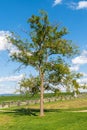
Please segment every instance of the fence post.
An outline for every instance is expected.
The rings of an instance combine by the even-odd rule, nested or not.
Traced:
[[[21,102],[19,100],[17,103],[17,106],[20,106]]]
[[[8,102],[8,107],[10,107],[10,102]]]

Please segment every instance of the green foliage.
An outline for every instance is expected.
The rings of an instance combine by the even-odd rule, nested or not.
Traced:
[[[70,72],[68,65],[61,63],[57,64],[55,63],[51,69],[51,72],[49,69],[48,76],[49,81],[48,79],[49,83],[52,83],[53,85],[57,85],[62,83],[64,77],[65,79],[67,74],[68,76]]]
[[[25,78],[23,79],[19,82],[20,88],[18,91],[22,94],[28,95],[31,94],[33,95],[38,93],[40,90],[40,81],[39,77],[35,77],[31,76],[30,78]]]
[[[65,61],[64,63],[64,56],[67,61],[67,59],[66,57],[72,56],[78,52],[77,47],[73,45],[71,41],[65,39],[64,36],[68,33],[66,28],[64,27],[63,27],[60,29],[59,25],[52,26],[49,21],[47,13],[45,11],[41,10],[40,12],[40,16],[31,15],[33,16],[27,20],[30,25],[31,30],[30,35],[30,39],[33,41],[31,42],[27,41],[29,40],[23,40],[13,34],[13,37],[10,37],[10,40],[15,47],[19,50],[19,53],[13,53],[11,56],[12,59],[17,61],[21,63],[26,66],[30,65],[34,67],[35,69],[39,71],[40,77],[41,79],[41,76],[44,72],[44,78],[45,76],[49,78],[49,82],[53,83],[57,82],[55,83],[61,82],[63,77],[69,73],[70,73],[69,70],[68,66]],[[47,75],[48,73],[48,76]]]
[[[72,89],[72,91],[77,93],[78,95],[79,91],[80,86],[81,87],[79,83],[78,84],[77,79],[80,79],[83,75],[80,73],[73,72],[69,73],[66,77],[65,79],[64,77],[63,84],[66,86],[68,87],[66,87],[68,92],[70,92]]]
[[[65,36],[67,33],[67,29],[64,27],[59,30],[59,25],[52,26],[49,21],[47,13],[43,11],[41,11],[39,16],[32,15],[32,17],[28,19],[28,23],[30,23],[31,30],[30,35],[30,39],[31,37],[32,42],[30,42],[27,40],[23,40],[13,34],[13,37],[10,37],[10,40],[12,44],[16,46],[19,51],[19,53],[15,53],[11,55],[11,57],[12,59],[22,63],[22,64],[26,65],[30,65],[34,67],[38,70],[40,69],[44,72],[50,68],[48,67],[52,67],[52,63],[53,63],[55,68],[57,63],[58,64],[61,57],[61,61],[63,57],[64,56],[71,56],[76,53],[77,53],[77,47],[72,44],[72,42],[65,39],[62,37]]]

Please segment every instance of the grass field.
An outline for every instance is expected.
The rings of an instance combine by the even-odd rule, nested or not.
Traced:
[[[19,108],[15,107],[16,108],[5,109],[2,111],[0,111],[0,130],[87,130],[87,112],[72,112],[74,111],[83,110],[87,110],[87,98],[78,98],[80,99],[76,99],[67,101],[60,101],[48,103],[44,104],[45,108],[45,115],[44,117],[40,117],[39,114],[39,104],[34,105],[30,106],[24,106]]]

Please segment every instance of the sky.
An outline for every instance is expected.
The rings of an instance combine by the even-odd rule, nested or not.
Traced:
[[[29,26],[27,23],[27,19],[31,17],[32,15],[33,14],[38,15],[38,11],[41,9],[42,9],[48,12],[50,22],[53,23],[60,23],[61,26],[66,26],[69,32],[69,33],[66,37],[67,39],[72,40],[74,44],[75,44],[79,47],[80,51],[80,54],[72,59],[71,61],[72,65],[71,70],[76,70],[74,71],[80,72],[84,74],[84,76],[80,81],[80,83],[87,83],[87,67],[86,69],[87,63],[87,0],[0,0],[0,94],[7,93],[14,93],[14,92],[17,87],[17,84],[24,76],[26,72],[26,75],[30,75],[31,73],[34,75],[36,75],[36,73],[32,67],[23,68],[20,72],[17,72],[16,70],[20,64],[12,61],[11,62],[10,55],[7,51],[7,50],[9,47],[6,37],[10,35],[10,32],[14,32],[21,35],[23,37],[25,37],[25,34],[23,34],[24,29],[25,30],[29,31]],[[11,50],[11,53],[17,50],[15,49],[10,46]]]

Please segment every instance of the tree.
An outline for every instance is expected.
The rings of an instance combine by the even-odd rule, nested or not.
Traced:
[[[79,88],[82,86],[76,81],[79,79],[83,76],[83,74],[74,72],[70,72],[66,77],[67,78],[63,78],[63,85],[65,86],[67,90],[67,92],[73,91],[75,97],[76,96],[77,97],[78,92],[79,94]],[[66,87],[66,86],[67,86],[68,87]]]
[[[26,40],[19,38],[21,37],[14,36],[14,34],[10,37],[10,41],[19,51],[16,53],[15,51],[11,56],[12,60],[16,60],[16,61],[21,63],[26,66],[30,66],[29,65],[33,67],[39,72],[40,84],[40,116],[44,116],[43,95],[44,95],[44,83],[45,77],[48,77],[52,79],[52,73],[56,74],[56,72],[60,67],[62,72],[62,67],[66,68],[66,59],[72,56],[77,53],[77,47],[72,44],[72,41],[67,40],[63,37],[68,33],[66,28],[64,27],[62,27],[61,29],[59,25],[51,25],[48,19],[48,14],[44,11],[41,10],[39,16],[32,15],[31,18],[28,19],[28,25],[30,22],[31,33],[30,31],[29,37],[30,39]],[[47,76],[45,75],[49,74],[49,76]],[[59,74],[59,71],[57,71],[58,72],[57,74]],[[64,58],[65,56],[65,60],[64,62]],[[57,78],[55,77],[57,76],[53,77],[53,78]],[[62,76],[61,73],[60,75]],[[28,41],[30,40],[30,42]]]
[[[39,77],[36,77],[30,76],[30,78],[27,78],[25,77],[19,82],[20,88],[16,91],[19,92],[22,94],[29,95],[29,94],[34,95],[38,93],[39,91],[40,93],[40,82]]]

